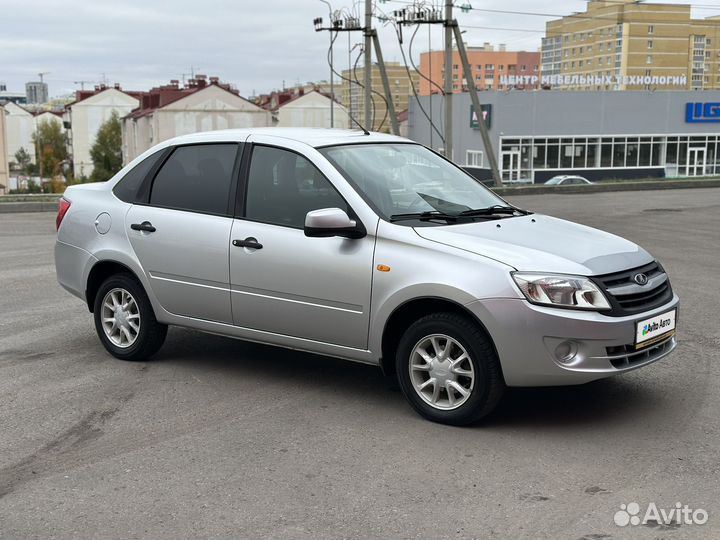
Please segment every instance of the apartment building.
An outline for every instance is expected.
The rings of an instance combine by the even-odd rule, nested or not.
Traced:
[[[36,153],[33,138],[33,134],[35,130],[35,120],[33,114],[22,106],[12,102],[6,102],[4,106],[5,136],[6,136],[5,149],[5,156],[7,161],[10,166],[14,167],[16,163],[15,155],[22,147],[28,154],[34,164]]]
[[[139,106],[123,117],[123,163],[128,163],[151,147],[161,142],[181,135],[212,130],[271,126],[271,113],[240,96],[235,88],[219,81],[217,77],[207,77],[203,75],[197,75],[183,87],[177,80],[171,80],[170,84],[151,89],[140,98]]]
[[[409,97],[413,94],[411,82],[415,85],[416,91],[419,87],[420,77],[411,67],[410,72],[410,77],[404,64],[397,62],[385,62],[391,92],[396,114],[408,108]],[[353,81],[352,84],[343,79],[341,103],[347,108],[349,114],[359,121],[363,123],[364,90],[355,80],[362,84],[364,80],[364,67],[359,66],[354,70],[344,70],[342,74],[344,78]],[[387,108],[383,99],[384,91],[379,66],[374,63],[371,70],[374,111],[374,118],[372,130],[390,132],[390,119],[386,115]]]
[[[585,11],[546,23],[546,35],[542,41],[542,85],[547,88],[582,90],[646,90],[651,89],[699,90],[720,88],[720,16],[703,19],[692,19],[690,5],[645,3],[634,0],[590,0]]]
[[[541,57],[540,52],[518,51],[508,51],[502,43],[496,48],[488,42],[481,47],[466,47],[469,64],[472,70],[472,77],[478,90],[503,90],[507,89],[532,90],[539,88]],[[420,57],[420,72],[427,77],[420,80],[419,94],[426,96],[442,92],[444,82],[444,51],[438,50],[422,53]],[[453,49],[452,86],[454,92],[468,91],[459,51]]]
[[[333,107],[333,127],[343,129],[351,127],[346,108],[337,102],[333,102],[330,96],[315,90],[308,92],[303,91],[281,105],[276,110],[272,111],[274,116],[274,125],[281,127],[300,127],[327,128],[331,126],[331,115],[330,108]]]
[[[111,117],[114,110],[121,118],[139,106],[143,92],[124,92],[118,84],[113,87],[99,86],[92,90],[80,90],[76,92],[76,100],[66,107],[63,117],[64,124],[67,128],[69,148],[72,159],[74,175],[78,177],[91,175],[93,167],[90,151],[95,141],[97,133],[101,125]]]
[[[9,165],[7,157],[6,144],[6,125],[5,118],[6,116],[4,106],[0,104],[0,195],[4,195],[9,188]]]

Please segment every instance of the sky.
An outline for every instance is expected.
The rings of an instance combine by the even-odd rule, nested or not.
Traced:
[[[329,77],[327,54],[330,36],[327,32],[314,32],[312,20],[320,15],[328,20],[328,6],[320,0],[87,0],[34,0],[27,2],[0,0],[3,22],[0,34],[0,80],[12,91],[24,92],[25,81],[38,80],[38,73],[45,71],[51,97],[73,93],[84,80],[86,89],[101,82],[118,83],[126,90],[145,90],[173,79],[189,78],[191,72],[220,77],[221,81],[233,83],[244,96]],[[538,51],[546,20],[585,9],[584,0],[455,0],[455,12],[469,46],[505,43],[509,49]],[[392,26],[375,19],[386,61],[401,61],[396,32]],[[415,59],[431,45],[434,50],[442,46],[442,27],[422,27],[412,48]],[[334,47],[337,71],[348,67],[348,34],[339,34]],[[720,16],[720,0],[696,0],[693,17]],[[406,6],[407,0],[377,0],[376,11],[378,16]],[[363,1],[343,0],[329,0],[334,10],[345,8],[362,14]],[[540,13],[536,15],[483,11],[476,9]],[[351,47],[362,40],[360,32],[351,34]],[[469,3],[475,10],[463,14],[459,7]],[[410,31],[404,29],[406,53]],[[355,62],[356,48],[350,61]]]

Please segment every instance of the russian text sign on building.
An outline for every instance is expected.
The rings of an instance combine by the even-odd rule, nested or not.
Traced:
[[[539,83],[544,87],[561,86],[606,86],[625,85],[666,86],[687,87],[687,75],[675,76],[611,76],[577,75],[511,76],[500,76],[500,84],[504,86],[527,85],[535,85]]]
[[[702,103],[702,102],[695,103],[686,103],[686,123],[720,123],[720,103],[714,102]]]
[[[491,129],[492,119],[492,104],[485,104],[481,106],[482,115],[488,130]],[[478,119],[473,107],[471,104],[470,109],[470,127],[474,129],[479,129]]]

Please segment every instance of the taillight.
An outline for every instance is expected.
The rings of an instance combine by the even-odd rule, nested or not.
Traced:
[[[58,206],[58,213],[56,219],[56,230],[58,230],[65,216],[72,203],[64,198],[60,198]]]

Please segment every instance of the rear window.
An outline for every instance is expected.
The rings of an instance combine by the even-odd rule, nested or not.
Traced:
[[[228,211],[228,203],[232,180],[232,173],[238,148],[238,144],[207,144],[203,145],[177,147],[172,154],[163,165],[154,179],[150,196],[150,205],[197,212],[226,215]]]
[[[164,149],[153,154],[139,163],[123,176],[113,189],[113,193],[121,200],[128,203],[135,203],[138,191],[143,181],[158,162],[164,154]]]

